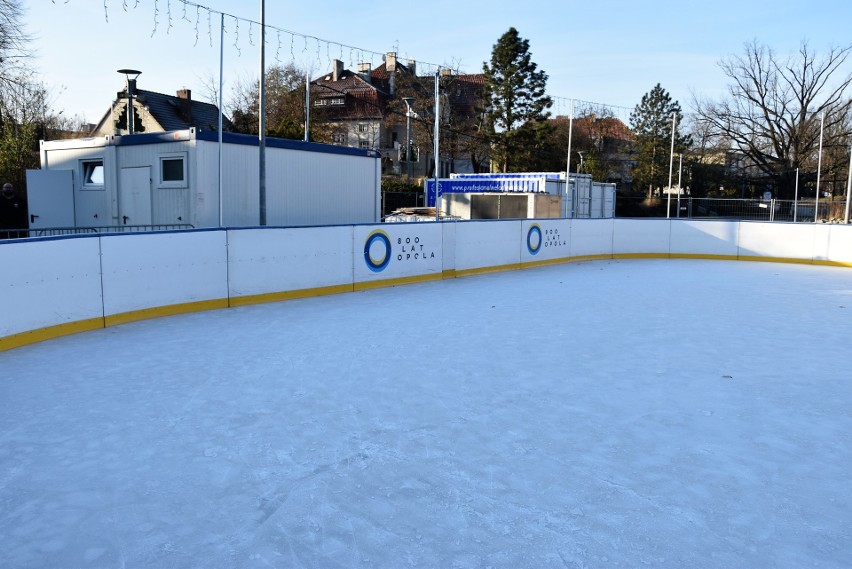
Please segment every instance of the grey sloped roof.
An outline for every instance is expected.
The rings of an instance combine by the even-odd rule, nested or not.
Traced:
[[[137,101],[145,106],[158,123],[167,131],[176,130],[182,130],[192,127],[205,131],[218,129],[218,107],[208,103],[192,100],[190,102],[190,116],[185,116],[181,111],[181,104],[187,101],[176,96],[163,94],[139,89],[137,93]],[[227,117],[223,117],[223,131],[233,130],[232,124]]]

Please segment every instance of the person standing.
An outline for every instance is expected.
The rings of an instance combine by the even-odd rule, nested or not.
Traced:
[[[13,237],[20,236],[14,231],[8,230],[19,230],[28,228],[26,213],[26,208],[22,201],[18,197],[12,184],[7,182],[3,186],[0,192],[0,230],[6,230],[0,232],[0,236]]]

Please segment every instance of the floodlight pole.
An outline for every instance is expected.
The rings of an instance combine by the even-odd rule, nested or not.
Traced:
[[[310,107],[310,77],[309,73],[306,73],[306,82],[305,105],[305,122],[304,141],[307,142],[309,141]]]
[[[435,101],[434,145],[434,155],[435,165],[434,170],[435,192],[435,221],[439,221],[440,192],[439,187],[440,162],[439,147],[440,117],[440,91],[439,86],[441,69],[439,65],[436,70],[435,77],[435,85],[434,89]]]
[[[266,111],[265,104],[265,0],[261,0],[260,5],[260,73],[259,96],[259,225],[264,227],[267,223],[266,198],[266,158],[265,154],[266,146],[266,136],[265,132],[266,126],[265,115]]]
[[[670,163],[668,181],[668,189],[667,212],[667,218],[670,218],[671,194],[672,177],[673,163],[673,154],[675,137],[676,125],[676,113],[673,113],[672,120],[672,135],[671,142],[670,159]]]
[[[219,92],[218,135],[218,184],[219,206],[219,227],[224,226],[224,215],[223,208],[224,204],[223,193],[223,115],[223,80],[224,58],[224,13],[220,13],[220,49]]]
[[[852,145],[850,145],[850,164],[847,177],[846,203],[845,208],[844,223],[849,224],[850,220],[850,194],[852,194]]]
[[[818,165],[815,208],[814,222],[818,222],[819,198],[820,190],[821,172],[822,152],[823,144],[824,112],[821,114],[820,133],[819,142]]]
[[[679,218],[681,209],[680,210],[681,204],[681,185],[682,163],[682,152],[679,155],[679,161],[678,180],[677,187],[678,185],[677,208],[677,213],[676,217]]]
[[[799,182],[799,168],[796,168],[795,190],[794,197],[794,205],[793,222],[796,223],[797,221],[798,196]]]
[[[570,172],[571,160],[572,138],[574,107],[574,99],[571,99],[569,118],[568,147],[566,166],[565,191],[563,201],[563,206],[564,218],[572,217],[572,213],[570,209],[568,200],[570,192]]]
[[[403,97],[403,100],[407,108],[406,115],[407,119],[406,124],[406,182],[410,186],[411,172],[411,121],[412,111],[411,104],[415,99],[412,97]]]

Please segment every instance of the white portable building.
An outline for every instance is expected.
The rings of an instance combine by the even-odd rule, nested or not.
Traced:
[[[258,225],[260,220],[259,164],[259,144],[257,136],[223,133],[221,179],[221,194],[219,190],[220,170],[218,132],[191,130],[41,142],[41,170],[27,171],[30,229],[58,227],[173,226],[209,227]],[[295,226],[374,223],[380,220],[380,155],[377,151],[281,139],[266,139],[266,225]]]
[[[579,173],[570,175],[566,192],[566,172],[538,172],[534,173],[498,173],[454,174],[448,179],[440,179],[441,203],[444,210],[464,218],[545,217],[588,218],[614,218],[616,188],[615,184],[594,182],[591,175]],[[435,179],[428,179],[424,182],[428,205],[435,205]],[[556,195],[561,202],[561,206],[556,206],[541,194]],[[523,200],[505,194],[527,194]]]

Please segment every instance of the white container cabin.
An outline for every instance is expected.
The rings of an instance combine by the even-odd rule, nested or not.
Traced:
[[[65,227],[85,228],[136,227],[143,228],[253,226],[260,224],[259,169],[259,144],[257,136],[223,133],[221,196],[219,189],[219,155],[218,132],[190,130],[41,142],[41,170],[27,171],[30,229]],[[298,226],[376,223],[380,220],[380,155],[377,151],[280,139],[266,139],[266,224],[272,226]]]

